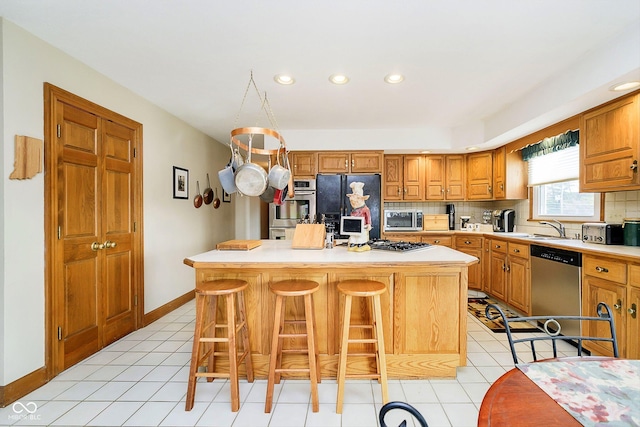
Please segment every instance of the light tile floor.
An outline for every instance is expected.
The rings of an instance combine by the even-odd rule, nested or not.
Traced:
[[[195,305],[191,301],[152,324],[123,338],[84,361],[63,372],[51,381],[13,404],[0,409],[0,425],[107,426],[141,426],[326,427],[378,426],[377,414],[381,406],[381,394],[377,381],[349,380],[346,386],[343,414],[335,414],[337,387],[335,380],[323,379],[319,387],[320,412],[311,411],[309,380],[283,380],[274,391],[274,406],[270,414],[264,414],[264,401],[266,394],[266,380],[257,380],[252,384],[240,380],[241,408],[237,413],[231,412],[229,386],[227,381],[198,382],[194,408],[189,413],[184,410],[194,323]],[[493,333],[473,317],[468,315],[468,365],[457,370],[457,379],[405,380],[389,380],[389,399],[408,402],[422,413],[430,427],[447,426],[476,426],[479,407],[483,397],[492,382],[514,366],[505,334]],[[392,410],[384,421],[390,426],[396,426],[409,415]],[[408,426],[414,425],[412,419],[408,419]]]

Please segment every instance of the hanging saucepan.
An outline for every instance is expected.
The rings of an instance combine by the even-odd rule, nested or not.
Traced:
[[[236,193],[237,189],[235,183],[235,178],[234,174],[236,169],[236,165],[239,157],[241,159],[238,152],[238,158],[236,158],[236,154],[234,151],[233,147],[230,142],[229,146],[231,150],[231,157],[228,163],[225,168],[219,171],[218,174],[220,182],[224,190],[228,194]]]
[[[268,183],[268,178],[267,173],[264,168],[251,162],[252,138],[252,133],[249,136],[247,162],[238,168],[235,173],[235,183],[238,190],[241,193],[248,196],[260,196],[266,190]]]
[[[266,190],[260,195],[260,199],[265,203],[269,203],[273,202],[274,194],[276,190],[274,187],[269,184]],[[268,170],[271,170],[271,156],[269,156],[268,161]]]
[[[268,177],[270,186],[280,190],[284,188],[288,183],[291,173],[289,169],[280,165],[280,156],[281,150],[283,153],[283,159],[286,154],[286,148],[281,144],[279,148],[278,148],[276,156],[277,164],[270,168]],[[283,160],[283,163],[286,167],[286,160]]]
[[[217,188],[216,186],[215,192],[215,196],[213,200],[213,205],[214,209],[217,209],[220,205],[220,199],[218,197],[217,192]]]
[[[288,194],[288,190],[289,186],[287,185],[282,189],[275,189],[274,195],[273,198],[273,203],[278,206],[281,206],[286,198]]]
[[[201,194],[200,193],[199,185],[199,181],[197,181],[197,193],[195,197],[194,198],[194,206],[197,208],[201,207],[203,202],[203,198]]]
[[[208,173],[206,174],[207,180],[207,188],[204,190],[203,195],[204,204],[209,205],[213,201],[214,195],[213,189],[212,189],[210,185],[209,175]]]

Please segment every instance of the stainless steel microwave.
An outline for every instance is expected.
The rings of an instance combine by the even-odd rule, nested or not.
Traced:
[[[384,232],[399,231],[421,231],[423,228],[423,214],[421,210],[413,209],[388,209],[384,211]]]

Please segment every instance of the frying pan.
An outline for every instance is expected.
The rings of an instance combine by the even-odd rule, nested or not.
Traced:
[[[214,209],[217,209],[220,205],[220,200],[217,195],[217,188],[216,186],[215,197],[213,200],[213,205]]]
[[[213,201],[214,195],[213,189],[211,188],[209,179],[209,175],[208,173],[206,174],[207,178],[207,188],[204,190],[203,195],[203,199],[205,204],[208,205]]]
[[[268,175],[264,168],[257,164],[251,162],[251,157],[252,133],[249,137],[249,145],[247,162],[240,166],[235,173],[235,183],[238,190],[241,193],[248,196],[260,196],[267,189],[268,181]]]
[[[195,208],[200,208],[203,202],[203,198],[201,194],[200,193],[199,185],[199,181],[197,181],[197,193],[195,197],[194,198],[194,204]]]

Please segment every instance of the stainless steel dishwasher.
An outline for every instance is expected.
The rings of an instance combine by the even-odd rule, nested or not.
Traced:
[[[531,259],[531,283],[532,315],[581,315],[581,253],[573,251],[536,245],[531,245],[530,249]],[[581,330],[579,321],[566,321],[559,321],[561,328],[561,334],[566,336],[579,335]]]

